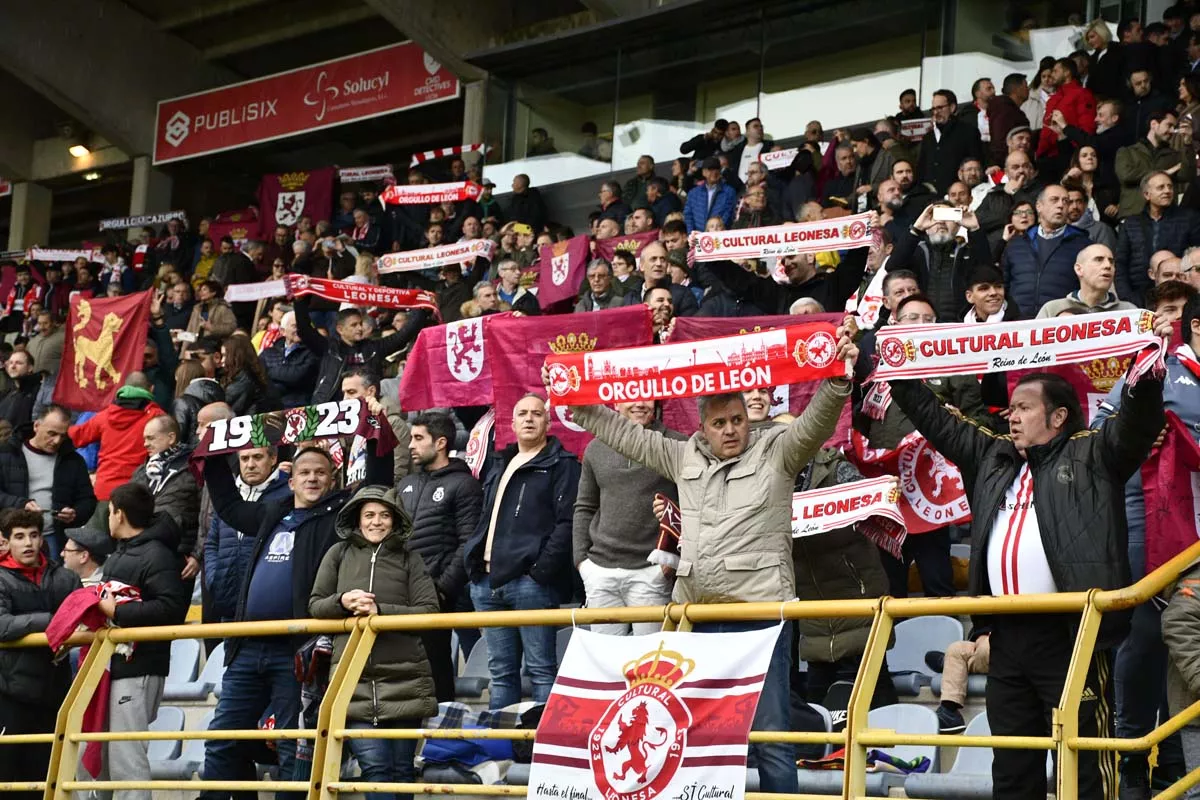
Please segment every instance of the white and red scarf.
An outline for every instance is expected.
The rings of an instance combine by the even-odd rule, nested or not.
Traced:
[[[377,260],[377,269],[380,275],[437,268],[447,265],[469,263],[476,258],[483,258],[491,262],[496,245],[491,239],[474,239],[428,248],[385,254]]]
[[[389,186],[378,196],[385,209],[388,205],[426,205],[477,199],[482,193],[482,186],[469,181],[432,184],[398,185]]]

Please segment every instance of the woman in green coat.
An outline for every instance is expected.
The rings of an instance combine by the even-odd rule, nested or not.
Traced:
[[[381,486],[367,486],[358,491],[339,513],[335,527],[340,540],[324,556],[310,596],[309,611],[316,618],[342,618],[353,615],[438,613],[439,605],[435,587],[419,555],[410,552],[406,545],[412,529],[411,520],[390,490]],[[421,720],[438,712],[431,669],[419,636],[400,632],[380,633],[351,700],[348,713],[349,728],[384,728],[419,727]],[[364,782],[411,782],[415,779],[414,760],[416,740],[350,739],[349,746],[361,768]],[[333,657],[335,664],[341,658],[348,636],[337,637]],[[393,794],[367,794],[368,800],[391,800]]]

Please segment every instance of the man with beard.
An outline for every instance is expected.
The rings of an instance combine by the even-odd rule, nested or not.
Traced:
[[[944,194],[953,180],[959,165],[965,157],[972,156],[982,158],[982,146],[978,126],[957,118],[957,101],[955,93],[947,88],[934,92],[930,111],[935,128],[924,137],[920,145],[919,168],[920,181],[933,185],[938,194]]]
[[[1117,238],[1113,230],[1108,224],[1093,216],[1088,206],[1088,194],[1080,184],[1063,182],[1068,193],[1067,208],[1067,220],[1069,224],[1087,232],[1090,240],[1095,243],[1104,245],[1115,253],[1117,249]]]
[[[963,210],[961,225],[967,232],[967,243],[962,243],[958,238],[960,223],[934,220],[934,208],[951,208],[947,202],[939,202],[926,207],[911,229],[903,233],[895,245],[889,264],[894,269],[909,269],[917,274],[920,284],[932,303],[939,319],[950,320],[958,317],[966,287],[966,275],[974,265],[991,263],[992,257],[976,215],[968,210]]]
[[[884,230],[889,233],[894,241],[908,226],[895,217],[896,210],[902,207],[904,202],[901,190],[898,182],[889,178],[881,183],[876,193],[876,204],[878,208],[880,223]]]
[[[910,162],[902,159],[894,161],[891,177],[899,186],[901,196],[898,203],[890,205],[894,218],[905,228],[910,227],[920,215],[922,210],[936,198],[926,186],[915,183],[914,165]]]
[[[478,524],[483,500],[481,485],[463,460],[448,457],[456,437],[455,424],[446,413],[427,411],[416,415],[411,421],[411,438],[408,448],[415,471],[400,480],[396,488],[399,501],[412,518],[412,533],[408,543],[410,550],[421,556],[432,579],[443,611],[455,610],[467,584],[462,548]],[[422,631],[421,637],[432,669],[438,702],[453,700],[455,673],[450,644],[451,630]]]
[[[966,185],[969,190],[973,190],[984,181],[984,175],[982,161],[978,158],[973,156],[969,156],[960,163],[957,175],[958,180]]]

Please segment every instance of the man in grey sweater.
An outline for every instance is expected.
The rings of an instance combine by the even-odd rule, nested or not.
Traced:
[[[671,602],[674,568],[648,562],[648,556],[656,548],[659,526],[652,509],[654,494],[662,493],[678,501],[676,485],[652,470],[619,454],[597,438],[589,444],[584,453],[573,520],[573,558],[585,588],[587,606],[595,608],[661,605]],[[679,441],[687,439],[681,434],[668,430],[655,418],[656,404],[650,401],[638,401],[615,405],[618,414],[644,427]],[[628,624],[594,624],[591,630],[612,635],[626,635],[631,631]],[[639,623],[632,626],[634,634],[652,633],[660,630],[660,623]]]

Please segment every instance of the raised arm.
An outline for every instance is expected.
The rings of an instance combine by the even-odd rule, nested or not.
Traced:
[[[573,407],[573,418],[576,423],[621,454],[653,470],[669,480],[676,481],[678,468],[686,452],[687,443],[668,439],[659,432],[647,429],[602,405]]]
[[[226,457],[222,454],[205,458],[204,475],[215,511],[219,517],[237,531],[250,536],[256,536],[267,509],[263,504],[244,501],[237,488]]]
[[[960,412],[953,412],[944,407],[933,393],[920,380],[892,380],[890,384],[893,400],[919,431],[937,451],[958,466],[965,476],[972,473],[987,449],[997,439],[996,435],[968,420]]]
[[[318,356],[324,355],[329,348],[329,340],[320,334],[313,323],[309,313],[309,299],[305,296],[295,298],[294,307],[297,329],[297,334],[303,343]]]
[[[842,411],[850,394],[851,383],[844,379],[829,379],[822,382],[812,400],[798,418],[791,422],[772,453],[772,458],[784,474],[795,475],[812,459],[823,445],[834,433]]]
[[[1098,427],[1102,458],[1123,484],[1137,471],[1145,460],[1166,423],[1165,412],[1163,406],[1163,380],[1144,374],[1135,386],[1125,385],[1121,402],[1121,411],[1112,415]]]

